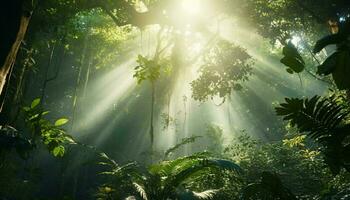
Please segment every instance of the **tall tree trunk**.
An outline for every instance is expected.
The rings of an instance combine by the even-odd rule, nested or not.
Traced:
[[[29,60],[27,60],[21,65],[20,63],[21,68],[19,73],[16,87],[15,91],[14,96],[8,99],[7,101],[12,101],[6,106],[10,106],[11,110],[10,108],[11,112],[8,115],[8,121],[10,125],[15,123],[19,114],[20,110],[21,103],[23,94],[23,85],[25,80],[25,76],[27,71],[28,65]],[[7,112],[4,110],[8,108],[6,108],[2,111],[5,113]]]
[[[45,93],[47,85],[49,72],[51,67],[53,58],[55,51],[57,43],[55,42],[52,47],[51,49],[49,58],[47,66],[45,68],[45,75],[43,84],[40,97],[41,101],[41,104],[44,105],[45,97]]]
[[[18,29],[16,37],[9,50],[3,63],[1,63],[2,65],[0,69],[0,94],[2,95],[4,91],[4,87],[11,68],[14,64],[20,45],[23,40],[26,33],[29,22],[31,17],[31,13],[26,13],[21,15]],[[2,110],[2,105],[0,108],[0,113]],[[12,38],[8,38],[9,40]]]
[[[87,47],[88,43],[88,35],[86,35],[84,39],[84,42],[81,56],[77,79],[74,94],[73,99],[73,103],[72,107],[73,107],[71,123],[71,131],[73,134],[74,129],[77,112],[78,100],[79,100],[78,97],[80,89],[81,78],[82,74],[83,66],[85,62],[86,58]]]
[[[47,67],[46,66],[45,78],[43,84],[41,96],[41,101],[43,106],[45,102],[45,94],[47,86],[49,83],[57,79],[58,76],[61,68],[62,63],[64,59],[66,52],[64,45],[62,42],[62,39],[53,44],[50,55]],[[51,67],[52,67],[55,69],[55,73],[50,77],[49,76]],[[55,52],[59,51],[58,52],[58,53]],[[57,57],[56,58],[56,59],[53,58]],[[52,61],[55,60],[54,62]],[[58,48],[57,46],[58,44]],[[58,57],[58,61],[57,59]]]
[[[93,56],[91,54],[91,49],[90,52],[88,62],[88,67],[86,71],[85,78],[85,80],[83,92],[83,99],[85,99],[87,94],[87,89],[90,77],[90,73],[92,65],[92,60]]]
[[[154,82],[151,83],[152,89],[151,105],[151,109],[150,124],[150,133],[151,145],[151,149],[153,152],[154,136],[154,111],[155,95],[155,86]]]
[[[184,95],[183,98],[184,113],[183,130],[183,133],[186,134],[187,119],[187,100],[188,100],[186,95]]]

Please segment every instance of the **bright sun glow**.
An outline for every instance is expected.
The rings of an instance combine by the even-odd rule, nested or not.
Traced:
[[[299,45],[301,41],[301,37],[297,36],[293,36],[291,42],[296,46],[298,46]]]
[[[189,14],[194,15],[199,14],[199,13],[201,9],[201,7],[200,0],[183,0],[181,4],[182,8]]]

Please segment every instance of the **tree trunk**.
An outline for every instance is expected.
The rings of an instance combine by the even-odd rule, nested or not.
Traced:
[[[90,50],[88,62],[87,65],[88,63],[88,68],[87,68],[85,76],[85,80],[83,92],[83,99],[85,100],[87,93],[87,89],[89,81],[91,68],[92,66],[92,62],[93,56],[91,54],[91,50]]]
[[[0,69],[0,94],[2,95],[4,91],[4,87],[6,83],[7,78],[11,68],[14,64],[20,45],[23,40],[27,30],[31,15],[27,14],[29,15],[22,15],[20,21],[18,30],[16,38],[11,47],[7,55],[3,64]],[[1,105],[0,112],[2,111],[2,107]]]
[[[151,149],[153,153],[154,134],[154,128],[153,124],[154,118],[154,111],[155,95],[155,86],[154,82],[151,83],[152,89],[151,105],[151,109],[150,124],[150,133],[151,145]]]
[[[84,39],[84,42],[81,56],[79,70],[78,68],[78,73],[76,83],[73,99],[72,109],[71,128],[71,132],[73,133],[74,131],[76,116],[78,112],[78,103],[79,99],[78,97],[80,94],[80,89],[82,72],[84,65],[86,62],[86,56],[88,45],[88,35],[86,35]]]
[[[54,56],[57,43],[56,41],[53,45],[52,43],[51,51],[50,52],[50,56],[46,67],[45,68],[45,75],[43,84],[40,97],[41,101],[41,104],[44,105],[45,99],[45,93],[48,81],[48,77],[50,69],[52,65],[53,56]]]

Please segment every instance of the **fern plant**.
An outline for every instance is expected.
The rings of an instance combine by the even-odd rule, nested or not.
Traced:
[[[317,142],[321,144],[326,163],[327,163],[333,173],[338,174],[343,167],[348,171],[350,171],[350,144],[346,142],[348,136],[350,136],[350,124],[346,124],[346,120],[350,112],[342,105],[337,104],[334,96],[326,98],[323,98],[319,96],[315,96],[310,99],[286,98],[286,102],[275,108],[277,115],[284,116],[283,120],[290,121],[291,125],[297,127],[299,131],[308,133],[308,136]]]
[[[144,200],[188,199],[212,199],[217,191],[218,190],[208,190],[200,192],[196,192],[185,188],[185,182],[198,177],[200,173],[206,170],[215,169],[230,170],[237,174],[241,171],[240,167],[231,161],[211,158],[204,154],[196,154],[196,155],[179,158],[171,161],[164,161],[158,164],[152,166],[147,169],[144,169],[134,163],[132,163],[122,166],[117,165],[114,161],[101,164],[111,166],[112,169],[102,174],[113,176],[117,181],[113,181],[120,184],[114,184],[111,181],[103,186],[111,189],[108,191],[115,191],[114,197],[116,197],[120,187],[126,187],[121,185],[121,181],[132,186],[134,190],[134,195],[139,197]],[[109,195],[110,197],[114,195]]]

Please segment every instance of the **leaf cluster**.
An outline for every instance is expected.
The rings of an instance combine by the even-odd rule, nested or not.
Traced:
[[[43,144],[47,147],[51,154],[57,157],[61,157],[65,154],[65,149],[64,144],[71,143],[75,143],[71,136],[66,133],[61,127],[67,123],[69,119],[63,118],[58,119],[53,123],[49,120],[43,117],[49,113],[49,111],[44,111],[40,105],[40,99],[36,99],[32,101],[31,105],[22,108],[24,115],[25,121],[31,132],[33,141],[40,139]]]
[[[191,82],[192,92],[192,97],[196,100],[201,102],[205,101],[209,98],[213,99],[216,96],[223,98],[227,97],[231,94],[232,90],[241,90],[243,86],[242,85],[243,82],[247,81],[252,73],[252,67],[253,62],[251,57],[246,51],[246,50],[230,42],[224,40],[220,40],[205,56],[204,61],[205,64],[201,67],[199,72],[200,76],[195,80]]]
[[[342,105],[337,104],[334,96],[326,98],[322,98],[319,96],[315,96],[310,99],[306,98],[305,99],[293,98],[286,98],[286,103],[282,103],[279,107],[276,107],[276,111],[277,115],[284,116],[284,120],[290,121],[291,125],[297,127],[302,132],[306,132],[308,136],[318,142],[322,145],[326,162],[334,174],[338,174],[343,167],[349,171],[349,154],[350,144],[348,143],[346,138],[350,135],[350,125],[345,123],[350,111]]]
[[[164,161],[151,166],[147,169],[141,169],[136,165],[132,164],[128,164],[124,166],[119,166],[112,164],[114,167],[104,174],[116,177],[123,177],[126,173],[134,189],[134,196],[137,196],[144,200],[149,199],[157,199],[161,200],[170,199],[175,199],[187,197],[190,199],[211,199],[217,191],[213,190],[209,190],[198,193],[185,188],[185,183],[191,180],[194,180],[200,176],[202,172],[208,169],[215,169],[228,170],[234,173],[239,174],[241,170],[239,166],[231,161],[219,159],[211,158],[204,153],[190,156],[184,157],[169,161]],[[111,188],[117,192],[121,185],[116,185],[110,184]]]
[[[147,59],[147,58],[141,55],[139,55],[137,59],[138,66],[135,67],[135,74],[132,76],[137,79],[138,84],[141,84],[143,81],[148,80],[151,82],[154,82],[159,79],[160,75],[160,71],[161,67],[157,62],[157,61],[151,59]]]
[[[287,72],[291,74],[295,73],[299,73],[303,71],[305,68],[305,63],[303,59],[299,53],[297,48],[295,46],[291,41],[289,41],[286,46],[283,47],[283,53],[284,57],[279,61],[289,68],[286,69]]]

